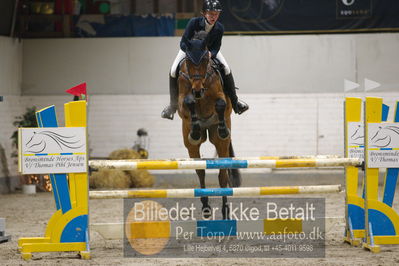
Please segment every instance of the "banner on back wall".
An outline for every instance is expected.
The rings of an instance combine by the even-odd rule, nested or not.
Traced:
[[[222,23],[224,24],[226,33],[239,34],[274,34],[297,33],[327,33],[360,32],[399,31],[399,1],[395,0],[386,0],[382,1],[368,0],[260,0],[233,1],[235,0],[221,0],[224,8],[221,18]]]

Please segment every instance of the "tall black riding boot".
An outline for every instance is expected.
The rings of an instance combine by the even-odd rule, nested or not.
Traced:
[[[239,100],[236,94],[236,89],[234,79],[232,73],[228,74],[230,75],[223,75],[224,77],[224,86],[226,94],[228,95],[232,103],[232,106],[235,113],[240,114],[241,114],[249,109],[249,106],[245,103]]]
[[[161,117],[167,119],[173,120],[174,115],[178,107],[178,95],[177,78],[173,78],[172,76],[169,76],[169,86],[170,98],[170,102],[169,106],[165,107],[161,114]]]

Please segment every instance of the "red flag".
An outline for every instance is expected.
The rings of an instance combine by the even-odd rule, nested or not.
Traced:
[[[80,84],[67,90],[66,91],[66,92],[71,94],[75,96],[76,96],[86,95],[86,82],[81,84]]]

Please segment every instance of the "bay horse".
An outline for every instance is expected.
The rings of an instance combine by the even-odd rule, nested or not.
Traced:
[[[234,157],[234,152],[231,141],[231,118],[232,106],[230,100],[224,93],[221,76],[214,66],[206,46],[206,40],[194,39],[190,41],[189,46],[186,52],[186,57],[180,64],[178,83],[179,94],[178,99],[178,113],[182,120],[182,131],[185,147],[187,148],[190,158],[200,158],[200,147],[207,139],[209,135],[209,140],[215,147],[219,158]],[[220,188],[233,187],[237,187],[241,185],[241,177],[238,169],[220,169],[218,177]],[[202,207],[202,215],[208,219],[210,216],[210,207],[208,201],[208,197],[201,197]],[[227,204],[227,196],[222,196],[222,211],[223,219],[229,219],[229,208]],[[201,188],[206,188],[205,183],[205,170],[196,170],[199,180]]]

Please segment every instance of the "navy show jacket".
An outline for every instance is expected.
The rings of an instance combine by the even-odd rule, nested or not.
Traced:
[[[200,31],[205,31],[205,17],[196,17],[189,20],[184,33],[180,42],[180,49],[186,52],[188,45],[187,43],[192,39],[195,34]],[[209,33],[207,39],[208,39],[207,46],[212,55],[212,58],[215,58],[220,49],[223,35],[224,31],[224,27],[221,23],[217,21]]]

